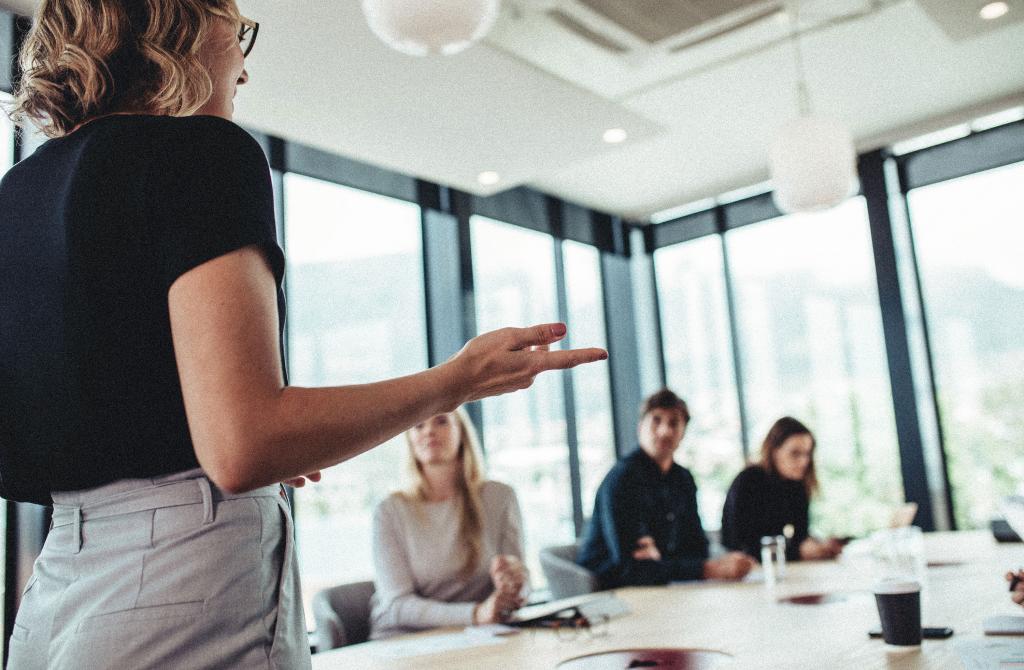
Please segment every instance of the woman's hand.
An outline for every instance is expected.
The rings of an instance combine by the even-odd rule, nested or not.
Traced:
[[[492,561],[490,567],[490,575],[496,591],[500,592],[509,599],[521,599],[520,595],[527,578],[527,571],[519,558],[511,555],[497,555]]]
[[[559,323],[532,326],[528,328],[506,328],[486,333],[472,339],[445,364],[452,377],[450,386],[456,390],[455,406],[484,398],[530,387],[538,374],[548,370],[567,369],[583,364],[607,359],[607,351],[597,348],[549,351],[548,346],[566,337],[566,325]]]
[[[512,612],[522,605],[520,596],[510,596],[496,589],[488,598],[476,605],[473,612],[473,624],[478,625],[500,623],[507,621]]]
[[[807,538],[800,544],[799,551],[801,559],[806,560],[826,560],[834,558],[842,552],[842,544],[837,539],[833,538],[823,541],[812,538]]]
[[[282,483],[295,488],[300,488],[305,486],[307,478],[310,481],[315,483],[320,481],[322,477],[321,471],[315,471],[304,476],[286,480]]]

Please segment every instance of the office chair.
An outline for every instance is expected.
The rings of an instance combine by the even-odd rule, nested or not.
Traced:
[[[374,583],[369,581],[344,584],[320,591],[314,597],[312,607],[316,624],[315,647],[318,652],[368,641],[370,633],[371,600],[375,591]]]
[[[541,566],[548,583],[552,599],[559,599],[586,594],[599,590],[598,582],[595,575],[588,570],[575,563],[578,548],[576,544],[547,547],[541,550],[539,556]]]

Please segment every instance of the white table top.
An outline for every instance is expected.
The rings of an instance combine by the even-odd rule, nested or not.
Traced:
[[[505,643],[396,659],[391,641],[371,642],[313,655],[313,670],[353,669],[494,668],[554,668],[560,661],[598,651],[637,647],[675,647],[719,650],[734,656],[727,668],[815,668],[868,670],[874,668],[962,668],[954,645],[957,640],[982,637],[981,620],[998,614],[1024,614],[1009,598],[1004,573],[1024,563],[1024,545],[999,545],[985,532],[926,534],[926,553],[929,561],[958,564],[930,567],[924,596],[923,625],[952,627],[956,634],[948,640],[927,640],[917,649],[893,651],[879,640],[868,639],[867,630],[878,626],[877,609],[869,590],[872,578],[849,561],[790,563],[785,579],[772,592],[762,583],[702,583],[618,589],[615,594],[630,605],[633,613],[611,621],[605,637],[593,638],[583,634],[570,641],[561,640],[551,630],[528,630],[506,639]],[[779,602],[779,598],[810,593],[843,593],[845,600],[818,605],[797,605]],[[459,629],[446,629],[396,639],[407,648],[410,640],[454,633]]]

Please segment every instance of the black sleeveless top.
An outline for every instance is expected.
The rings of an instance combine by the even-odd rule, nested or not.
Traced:
[[[0,495],[8,499],[50,504],[50,492],[95,487],[118,479],[156,476],[198,467],[187,424],[169,324],[168,289],[180,275],[211,259],[251,244],[263,249],[278,286],[279,327],[284,325],[283,255],[276,241],[273,193],[267,162],[257,142],[237,125],[219,118],[118,115],[95,120],[66,137],[50,140],[7,173],[0,184]]]

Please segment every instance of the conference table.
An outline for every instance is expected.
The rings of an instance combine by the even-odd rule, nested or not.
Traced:
[[[630,607],[630,613],[610,620],[601,635],[592,636],[583,631],[572,639],[548,629],[530,629],[504,638],[498,643],[418,655],[418,644],[430,653],[432,636],[437,640],[457,638],[462,629],[446,629],[344,647],[313,656],[313,670],[402,668],[531,669],[553,668],[567,659],[606,650],[665,647],[716,650],[730,655],[722,668],[778,668],[873,669],[962,668],[957,644],[983,638],[982,620],[993,615],[1024,615],[1011,601],[1003,574],[1024,564],[1024,544],[997,544],[987,532],[925,533],[926,584],[923,596],[923,625],[954,628],[954,637],[944,640],[925,640],[920,647],[898,650],[866,635],[880,624],[870,587],[876,576],[853,560],[789,563],[784,578],[772,588],[755,580],[738,583],[704,582],[618,589],[613,593]],[[819,604],[797,604],[786,600],[816,601],[812,594],[825,594]]]

